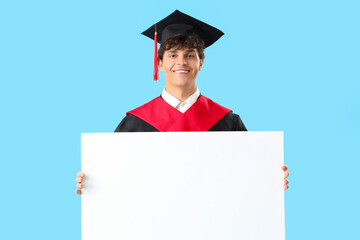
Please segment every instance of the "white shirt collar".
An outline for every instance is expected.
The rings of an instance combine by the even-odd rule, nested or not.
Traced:
[[[176,98],[166,91],[165,87],[161,95],[164,100],[170,105],[178,110],[183,113],[188,109],[196,102],[200,95],[200,92],[198,88],[196,90],[192,95],[183,102],[182,102]]]

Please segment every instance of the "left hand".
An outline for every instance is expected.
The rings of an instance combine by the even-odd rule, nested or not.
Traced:
[[[289,172],[287,170],[288,168],[285,164],[282,168],[282,169],[284,172],[284,190],[288,189],[289,188],[288,185],[289,181],[286,179],[289,175]]]

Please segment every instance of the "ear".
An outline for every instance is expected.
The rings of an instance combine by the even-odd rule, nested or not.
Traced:
[[[162,60],[158,60],[158,65],[160,70],[163,71],[163,64]]]
[[[199,72],[201,70],[204,62],[204,59],[201,59],[200,62]]]

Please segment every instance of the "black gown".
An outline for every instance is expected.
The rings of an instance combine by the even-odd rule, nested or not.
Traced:
[[[115,130],[115,132],[159,132],[160,130],[153,126],[157,124],[151,124],[137,116],[136,117],[131,110],[124,119],[120,123]],[[227,109],[228,111],[223,114],[220,120],[216,120],[207,131],[247,131],[247,130],[239,115],[233,113],[231,110]],[[148,113],[152,114],[156,111],[162,111],[173,110],[173,107],[169,108],[170,105],[166,104],[163,99],[158,97],[158,101],[152,104],[152,108],[145,107],[147,112],[147,109],[151,109]],[[197,105],[201,104],[199,100],[201,96],[202,98],[201,100],[207,99],[203,105],[205,106],[200,105],[200,108],[207,108],[207,102],[211,102],[216,107],[210,108],[209,112],[205,112],[211,115],[216,115],[219,110],[226,109],[209,99],[201,95],[196,102]],[[164,105],[165,108],[158,108],[157,105]],[[144,108],[146,104],[142,106]],[[148,115],[145,113],[146,117]],[[192,125],[192,122],[189,123]],[[177,112],[177,110],[173,112]],[[147,104],[151,103],[152,101]]]

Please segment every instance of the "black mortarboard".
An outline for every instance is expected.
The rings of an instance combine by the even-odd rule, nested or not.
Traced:
[[[218,40],[224,33],[220,30],[205,23],[181,12],[176,10],[165,18],[153,25],[142,33],[144,35],[154,40],[155,41],[154,76],[154,80],[158,80],[157,52],[157,42],[162,43],[171,38],[179,34],[186,35],[192,34],[194,33],[200,37],[204,42],[205,48],[208,47]]]

